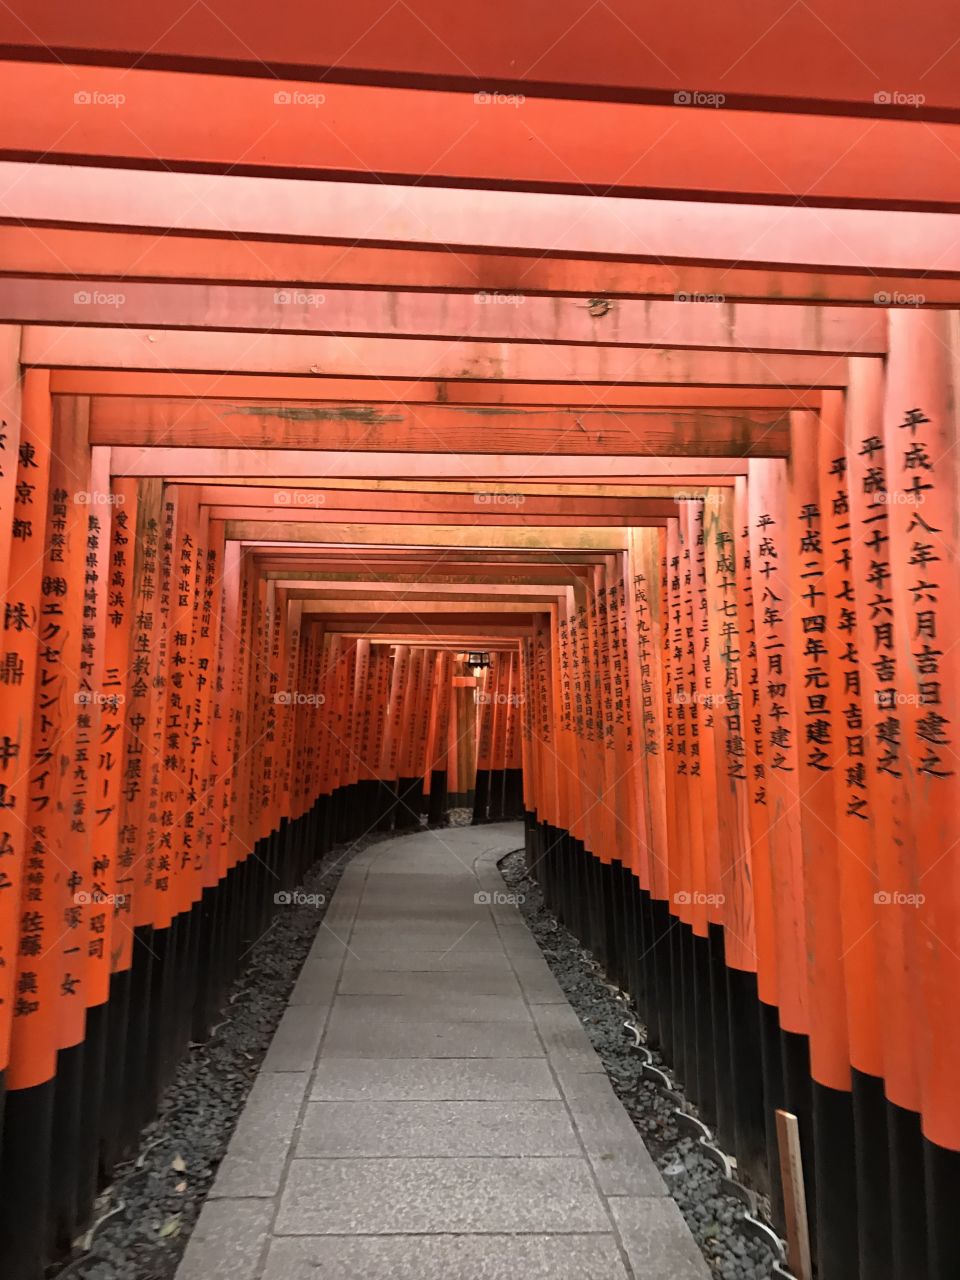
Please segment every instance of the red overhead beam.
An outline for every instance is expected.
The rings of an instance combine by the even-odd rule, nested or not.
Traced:
[[[846,384],[846,359],[835,356],[794,354],[758,354],[736,351],[631,349],[528,343],[504,344],[434,340],[170,331],[159,330],[34,326],[23,329],[21,359],[24,366],[280,373],[299,375],[453,379],[566,383],[709,384],[759,386],[841,388]],[[316,394],[324,395],[319,380]]]
[[[956,205],[960,199],[960,125],[890,118],[865,119],[722,110],[686,102],[652,105],[528,98],[522,103],[477,100],[475,93],[430,92],[340,84],[257,79],[134,69],[99,68],[95,75],[67,64],[0,63],[0,158],[105,164],[138,167],[424,183],[695,198],[919,208]]]
[[[931,257],[915,281],[856,262],[846,270],[808,270],[786,261],[772,268],[727,263],[707,266],[687,263],[626,261],[529,253],[479,252],[459,247],[453,254],[440,245],[415,249],[315,244],[296,241],[232,238],[207,235],[139,233],[37,225],[19,226],[0,223],[0,273],[50,276],[65,279],[219,281],[239,284],[265,282],[312,291],[348,287],[538,295],[560,294],[608,300],[617,297],[749,300],[780,303],[876,305],[877,300],[920,302],[929,306],[960,306],[960,282]]]
[[[554,343],[863,354],[883,354],[887,347],[885,315],[881,308],[832,308],[712,302],[610,300],[593,304],[581,298],[490,294],[443,294],[414,291],[335,290],[196,284],[76,281],[10,277],[0,279],[0,321],[36,324],[187,329],[463,339],[479,341]]]
[[[451,492],[294,488],[269,484],[244,486],[231,484],[227,481],[221,485],[204,484],[200,487],[199,500],[201,504],[285,508],[290,511],[315,508],[332,514],[361,506],[372,512],[413,512],[436,515],[475,514],[483,517],[496,514],[498,508],[515,509],[527,517],[562,515],[635,518],[639,520],[646,515],[677,515],[677,504],[671,497],[602,497],[586,494],[577,497]]]
[[[457,6],[438,0],[384,6],[381,0],[358,0],[343,6],[287,0],[265,6],[253,0],[161,0],[149,6],[118,6],[111,0],[90,0],[80,8],[66,0],[48,0],[22,14],[11,6],[0,9],[0,50],[27,59],[235,71],[271,79],[284,72],[300,72],[317,81],[527,91],[546,89],[570,97],[663,101],[679,91],[723,92],[732,103],[882,115],[874,95],[894,90],[924,93],[923,115],[960,110],[960,81],[954,12],[938,0],[918,0],[912,7],[877,6],[869,0],[811,0],[773,12],[767,0],[742,0],[734,14],[706,0],[680,0],[668,6],[638,8],[631,0],[605,0],[604,4],[584,7],[581,0],[555,0],[547,6],[527,0],[491,0],[481,7]]]
[[[679,385],[621,386],[601,384],[502,384],[464,380],[377,380],[378,400],[369,400],[369,380],[326,378],[322,385],[327,402],[377,413],[394,412],[398,405],[430,404],[501,408],[545,405],[631,408],[690,407],[749,409],[820,407],[821,395],[817,390]],[[317,379],[285,376],[58,369],[51,372],[52,394],[226,400],[317,401]]]
[[[863,209],[825,209],[500,191],[473,191],[467,200],[460,189],[144,171],[133,181],[125,170],[10,162],[0,164],[0,217],[16,221],[139,230],[204,232],[216,235],[414,247],[514,251],[653,261],[671,259],[726,266],[734,264],[842,269],[854,273],[923,271],[933,262],[940,273],[960,271],[960,215]]]
[[[785,456],[789,451],[789,414],[778,410],[759,410],[748,413],[709,409],[560,411],[548,410],[478,411],[459,406],[384,406],[353,409],[329,404],[301,405],[293,414],[281,405],[241,405],[205,400],[191,401],[95,397],[90,408],[90,441],[102,445],[291,449],[318,448],[333,450],[545,454],[598,454],[710,456]]]
[[[571,458],[548,455],[537,458],[535,466],[527,456],[505,454],[467,455],[444,453],[355,453],[324,451],[142,447],[111,448],[111,468],[114,475],[177,477],[296,477],[295,483],[306,477],[367,477],[424,479],[429,477],[474,480],[547,480],[586,482],[591,477],[612,479],[619,483],[705,484],[705,477],[729,477],[748,474],[748,461],[736,458],[639,457],[633,460],[605,455],[577,456],[573,476]]]

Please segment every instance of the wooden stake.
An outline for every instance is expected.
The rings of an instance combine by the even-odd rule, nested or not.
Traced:
[[[810,1245],[804,1179],[797,1116],[778,1108],[776,1116],[781,1175],[783,1188],[790,1266],[796,1273],[799,1280],[812,1280],[813,1275]]]

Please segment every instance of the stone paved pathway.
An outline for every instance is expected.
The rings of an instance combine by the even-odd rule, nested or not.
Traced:
[[[500,824],[402,836],[359,855],[347,868],[304,968],[179,1269],[178,1280],[572,1280],[708,1280],[709,1272],[657,1170],[609,1084],[598,1057],[506,891],[495,862],[524,841],[521,824]]]

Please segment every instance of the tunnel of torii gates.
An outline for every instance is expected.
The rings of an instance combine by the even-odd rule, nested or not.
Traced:
[[[815,1260],[825,1280],[955,1280],[960,1271],[960,887],[958,883],[958,399],[960,376],[960,56],[949,6],[921,2],[896,18],[858,3],[739,4],[735,16],[694,0],[644,12],[642,41],[627,3],[482,6],[266,6],[55,2],[0,10],[0,581],[4,602],[0,743],[0,1061],[4,1071],[0,1244],[4,1278],[32,1280],[89,1220],[94,1196],[135,1142],[191,1037],[202,1038],[276,899],[331,845],[473,804],[475,822],[524,813],[528,862],[553,908],[637,1003],[649,1035],[753,1187],[769,1191],[783,1223],[774,1110],[798,1115]]]

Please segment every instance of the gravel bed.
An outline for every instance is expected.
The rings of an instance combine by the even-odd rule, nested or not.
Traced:
[[[115,1181],[99,1197],[95,1220],[104,1219],[96,1230],[88,1253],[81,1252],[87,1240],[79,1243],[71,1258],[49,1269],[48,1277],[60,1280],[169,1280],[173,1277],[250,1090],[346,863],[354,854],[393,835],[386,833],[368,835],[349,845],[337,846],[309,870],[300,887],[306,895],[324,895],[324,906],[294,906],[278,911],[268,930],[250,949],[247,967],[235,983],[212,1036],[201,1044],[192,1044],[164,1094],[157,1118],[143,1130],[138,1155],[115,1171]]]
[[[743,1204],[720,1190],[718,1168],[699,1150],[695,1141],[679,1132],[673,1115],[674,1105],[653,1082],[640,1080],[640,1058],[624,1034],[623,1023],[630,1018],[637,1026],[644,1041],[646,1034],[643,1020],[626,998],[606,980],[597,962],[544,905],[539,885],[527,875],[524,851],[510,853],[498,864],[509,889],[522,895],[520,910],[542,950],[547,963],[582,1022],[620,1098],[658,1166],[671,1193],[693,1233],[714,1276],[726,1280],[766,1280],[772,1276],[773,1254],[762,1244],[746,1237],[736,1223],[744,1214]],[[652,1060],[664,1070],[669,1067],[655,1051]],[[697,1115],[696,1107],[687,1102],[689,1113]]]

